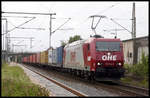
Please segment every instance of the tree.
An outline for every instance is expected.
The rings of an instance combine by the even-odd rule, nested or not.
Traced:
[[[61,41],[61,46],[65,46],[67,43],[63,41]]]
[[[79,36],[81,35],[75,35],[74,37],[70,37],[68,44],[69,43],[71,43],[78,40],[82,40],[83,39]]]

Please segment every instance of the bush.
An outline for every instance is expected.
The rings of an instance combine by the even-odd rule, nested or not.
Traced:
[[[148,60],[148,56],[144,56],[146,55],[143,53],[142,54],[142,58],[140,62],[130,67],[128,66],[130,65],[126,64],[124,65],[125,69],[129,72],[126,73],[129,73],[133,75],[139,76],[140,77],[144,77],[142,78],[147,77],[148,77],[149,73],[148,70],[149,72],[148,68],[149,70],[149,66],[148,62],[149,64]]]
[[[135,75],[137,75],[143,77],[148,77],[148,70],[149,72],[148,68],[149,64],[148,63],[148,56],[145,56],[143,52],[142,54],[142,58],[140,62],[134,65],[133,66],[131,70],[131,72]]]
[[[148,56],[145,56],[143,52],[142,54],[142,58],[140,62],[136,64],[131,66],[132,65],[126,64],[124,64],[124,68],[126,69],[126,74],[130,74],[131,76],[132,77],[128,76],[130,77],[121,78],[121,81],[126,83],[130,83],[129,84],[143,87],[148,88],[149,86],[149,71],[148,73],[149,69],[149,65]]]
[[[130,71],[131,67],[132,66],[128,64],[124,64],[124,67],[126,71],[125,72],[127,75]]]

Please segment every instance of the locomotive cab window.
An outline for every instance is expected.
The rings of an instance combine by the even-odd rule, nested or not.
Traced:
[[[96,45],[96,51],[120,51],[120,42],[98,42],[97,40]]]

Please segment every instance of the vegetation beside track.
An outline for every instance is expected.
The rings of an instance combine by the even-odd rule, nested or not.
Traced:
[[[8,66],[8,64],[4,63],[3,62],[1,69],[2,67],[2,75],[1,84],[2,82],[1,90],[2,96],[49,96],[49,92],[44,88],[43,88],[40,86],[32,83],[28,76],[25,74],[23,69],[18,66]]]
[[[131,65],[125,64],[126,73],[124,74],[127,74],[127,77],[121,79],[122,82],[131,84],[132,85],[136,85],[142,87],[148,88],[149,86],[149,65],[148,56],[145,56],[143,52],[142,57],[142,58],[140,62],[134,65]]]

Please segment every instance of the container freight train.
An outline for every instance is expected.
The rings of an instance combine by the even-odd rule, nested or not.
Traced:
[[[124,67],[123,69],[124,62],[123,49],[123,45],[120,39],[114,39],[98,38],[92,37],[86,40],[79,40],[72,43],[68,44],[64,46],[61,46],[55,49],[52,49],[52,48],[42,52],[31,55],[27,57],[23,57],[21,61],[25,64],[32,64],[36,65],[45,66],[57,69],[60,71],[64,71],[75,74],[82,77],[86,77],[92,79],[106,79],[104,78],[111,79],[119,79],[124,76]]]

